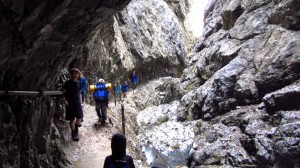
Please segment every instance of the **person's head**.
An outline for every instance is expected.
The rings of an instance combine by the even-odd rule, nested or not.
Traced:
[[[70,71],[72,81],[73,80],[80,80],[82,76],[82,75],[81,71],[77,68],[72,68]]]
[[[126,154],[126,138],[123,134],[119,133],[117,133],[113,135],[111,140],[111,144],[112,156],[114,158],[119,159],[123,158]]]
[[[99,78],[98,83],[105,83],[104,79],[100,79]]]
[[[127,81],[124,81],[124,84],[128,84]]]

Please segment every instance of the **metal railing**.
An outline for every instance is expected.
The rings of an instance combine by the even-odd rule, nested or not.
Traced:
[[[0,95],[17,96],[42,96],[46,95],[49,96],[60,96],[62,95],[62,91],[9,91],[5,90],[7,91],[0,91]]]

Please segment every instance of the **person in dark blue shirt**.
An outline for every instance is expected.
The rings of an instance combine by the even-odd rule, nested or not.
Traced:
[[[80,85],[81,89],[80,87],[81,91],[82,103],[84,102],[85,98],[85,93],[87,88],[87,84],[86,79],[83,75],[80,77]]]
[[[117,81],[117,82],[114,89],[115,89],[116,99],[121,99],[121,96],[122,86],[121,86],[119,81]]]
[[[72,133],[72,138],[75,142],[79,140],[79,128],[81,125],[81,121],[83,118],[83,113],[81,103],[80,85],[78,80],[81,75],[80,69],[74,68],[70,70],[71,75],[71,79],[66,82],[63,87],[63,97],[64,103],[66,107],[66,119],[71,123],[69,123]]]
[[[131,76],[131,80],[133,92],[134,94],[134,90],[137,86],[138,78],[138,76],[137,76],[135,71],[133,71]]]
[[[126,93],[128,92],[129,88],[127,81],[124,81],[124,84],[122,86],[123,97],[126,98]]]

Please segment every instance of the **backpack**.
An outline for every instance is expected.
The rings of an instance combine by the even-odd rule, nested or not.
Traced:
[[[132,78],[132,83],[135,83],[133,84],[137,83],[138,78],[137,75],[133,75]]]
[[[87,88],[86,79],[83,75],[80,80],[80,88],[81,92],[87,91],[86,90]]]
[[[129,163],[128,164],[129,157],[127,156],[125,156],[123,160],[111,160],[110,158],[110,162],[108,168],[130,168]]]
[[[123,92],[127,92],[129,88],[127,84],[123,84],[122,86],[122,90]]]
[[[108,100],[109,93],[108,92],[106,88],[105,83],[98,83],[100,84],[96,84],[96,90],[93,95],[95,100]]]

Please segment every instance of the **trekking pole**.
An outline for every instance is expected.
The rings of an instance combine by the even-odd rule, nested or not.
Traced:
[[[125,135],[125,122],[124,109],[124,105],[122,102],[121,106],[122,120],[122,130],[124,137]]]

